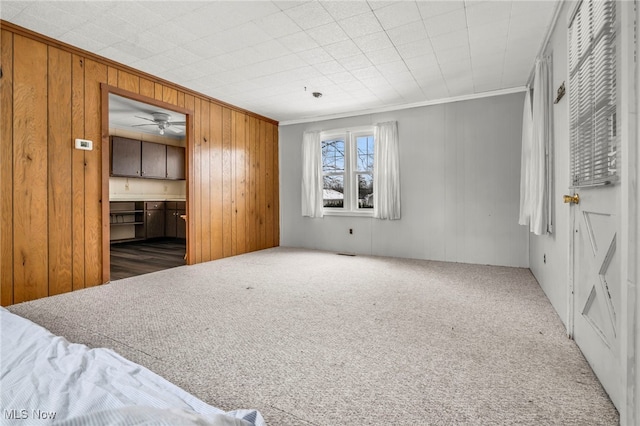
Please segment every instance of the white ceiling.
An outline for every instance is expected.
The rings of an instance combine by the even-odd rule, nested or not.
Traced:
[[[159,134],[159,127],[152,122],[153,118],[153,113],[164,113],[170,116],[170,122],[185,122],[186,116],[183,114],[143,103],[113,94],[109,94],[109,127],[157,135]],[[178,139],[180,140],[185,138],[185,125],[173,125],[166,129],[163,136],[167,138]]]
[[[0,18],[240,107],[283,122],[427,102],[525,86],[559,0],[515,1],[381,1],[375,0],[323,1],[9,1],[1,0]],[[315,91],[323,92],[321,99],[310,94]]]

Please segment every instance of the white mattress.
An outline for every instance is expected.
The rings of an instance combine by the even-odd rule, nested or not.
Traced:
[[[202,401],[147,369],[120,356],[111,350],[103,348],[91,349],[84,345],[74,344],[25,319],[0,307],[0,424],[12,425],[61,423],[66,425],[95,424],[116,424],[173,425],[177,424],[222,425],[266,425],[261,416],[256,410],[241,410],[225,412]]]

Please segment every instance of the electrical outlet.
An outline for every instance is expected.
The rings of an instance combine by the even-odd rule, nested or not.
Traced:
[[[125,183],[125,191],[129,191],[130,190],[128,178]]]
[[[543,254],[543,263],[546,264],[546,254]]]
[[[353,234],[353,230],[351,227],[349,230],[349,234]]]

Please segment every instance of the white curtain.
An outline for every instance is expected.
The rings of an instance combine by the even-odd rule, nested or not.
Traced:
[[[527,101],[525,99],[525,112],[523,116],[523,134],[520,208],[519,223],[524,225],[528,224],[530,231],[537,235],[543,235],[549,231],[549,169],[547,154],[550,148],[551,131],[550,126],[550,109],[551,103],[549,93],[549,64],[546,58],[536,60],[534,81],[531,129],[529,132],[526,115]]]
[[[521,168],[520,193],[520,206],[518,223],[521,225],[529,225],[530,221],[530,213],[529,184],[529,171],[531,155],[531,147],[533,132],[533,128],[531,102],[530,90],[528,86],[525,95],[523,112],[522,133]]]
[[[302,215],[312,217],[323,217],[323,199],[322,152],[320,131],[314,131],[303,133],[302,152]]]
[[[374,179],[373,188],[374,210],[373,214],[375,218],[396,220],[394,219],[400,219],[400,182],[399,159],[399,147],[397,124],[395,121],[376,124],[374,134],[375,143],[374,148]]]

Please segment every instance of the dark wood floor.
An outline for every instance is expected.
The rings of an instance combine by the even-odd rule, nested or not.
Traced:
[[[164,240],[142,241],[121,243],[115,243],[110,245],[111,264],[110,268],[111,274],[111,281],[115,280],[148,273],[184,265],[185,263],[184,257],[186,249],[186,245],[184,240],[172,239]]]

